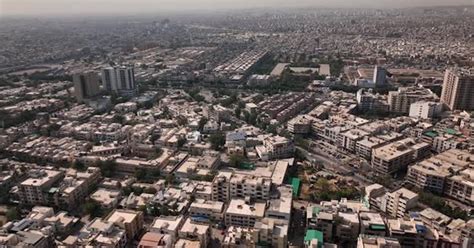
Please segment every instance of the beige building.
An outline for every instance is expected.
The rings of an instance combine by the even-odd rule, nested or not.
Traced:
[[[200,247],[204,248],[208,246],[207,245],[209,241],[210,235],[210,226],[207,224],[199,223],[192,221],[189,217],[184,223],[178,233],[179,238],[181,239],[185,239],[189,240],[198,241],[200,242]]]
[[[227,226],[233,225],[235,226],[250,227],[254,227],[255,223],[263,218],[265,213],[266,203],[251,203],[242,199],[232,199],[230,202],[225,214],[225,222]]]
[[[230,180],[232,176],[232,172],[224,172],[220,171],[218,175],[215,176],[212,183],[212,200],[215,201],[225,202],[229,199],[230,185]]]
[[[178,230],[180,229],[184,222],[184,220],[183,216],[162,216],[155,218],[151,226],[150,227],[150,231],[154,232],[159,233],[169,234],[173,243],[175,242],[178,236]]]
[[[454,69],[448,69],[445,73],[442,92],[441,97],[441,101],[451,110],[474,110],[474,75],[467,71],[462,71]]]
[[[93,97],[99,94],[100,90],[100,88],[99,77],[97,73],[93,72],[87,72],[83,73],[73,74],[74,92],[74,94],[78,102],[82,102],[86,99]]]
[[[390,91],[388,95],[388,100],[389,108],[390,112],[399,113],[403,113],[408,114],[410,110],[410,105],[416,102],[424,100],[425,101],[431,101],[439,99],[431,90],[421,87],[402,87],[395,91]]]
[[[271,247],[278,248],[286,248],[288,244],[288,224],[279,220],[269,218],[265,218],[260,221],[256,222],[254,229],[255,230],[253,234],[254,240],[257,243],[262,243],[271,244]]]
[[[224,172],[220,172],[214,179],[212,185],[212,200],[217,201],[225,202],[231,199],[236,198],[242,198],[249,197],[253,199],[264,200],[269,199],[270,195],[271,179],[258,176],[241,174],[240,173]]]
[[[468,152],[456,149],[451,149],[437,155],[429,158],[409,167],[406,178],[408,183],[420,189],[427,190],[435,193],[442,194],[444,190],[446,179],[453,174],[457,173],[466,168],[473,162],[470,162],[474,159],[474,155],[469,154]]]
[[[144,221],[143,212],[139,211],[126,210],[122,209],[116,209],[106,217],[106,221],[111,222],[125,230],[127,238],[132,241],[140,232],[143,227]]]
[[[393,192],[388,193],[383,197],[381,210],[385,212],[390,216],[396,218],[396,217],[400,218],[404,217],[405,213],[416,206],[418,202],[418,194],[415,193],[405,188],[401,188]]]
[[[193,217],[203,217],[213,221],[219,221],[223,220],[224,214],[224,204],[223,202],[215,201],[210,201],[202,199],[196,199],[190,206],[188,212],[189,210],[189,215]]]
[[[265,200],[269,199],[270,194],[271,180],[257,176],[253,176],[234,173],[230,180],[230,199],[237,198],[242,198],[249,197],[252,199]]]
[[[397,239],[393,238],[379,237],[376,236],[360,235],[357,242],[357,248],[400,248],[402,247]]]
[[[51,186],[60,180],[64,176],[64,172],[60,171],[52,170],[43,169],[39,170],[31,170],[29,173],[29,178],[20,183],[18,190],[18,196],[21,203],[28,205],[47,205],[49,201],[47,195],[43,192],[50,190]]]
[[[474,168],[467,168],[458,174],[447,178],[444,193],[447,196],[465,203],[471,206],[474,206]]]
[[[380,175],[388,175],[396,173],[400,170],[405,168],[411,163],[419,159],[425,157],[429,153],[431,146],[427,143],[417,143],[413,138],[407,138],[402,140],[390,143],[381,147],[374,149],[372,153],[372,162],[371,164],[376,173]]]

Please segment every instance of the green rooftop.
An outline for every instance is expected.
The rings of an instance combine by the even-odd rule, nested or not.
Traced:
[[[319,231],[310,229],[308,229],[304,238],[305,243],[308,243],[315,239],[318,241],[318,248],[321,248],[323,245],[323,233]]]
[[[296,178],[294,177],[290,179],[290,182],[292,186],[293,190],[293,196],[297,197],[299,194],[300,187],[301,181],[299,178]]]
[[[456,130],[449,128],[448,128],[444,130],[445,132],[451,135],[459,135],[459,132]]]
[[[385,225],[379,224],[371,224],[369,228],[373,230],[385,230]]]
[[[313,207],[313,217],[317,216],[319,214],[320,210],[320,208],[318,207]]]
[[[438,136],[438,133],[435,131],[427,131],[429,132],[425,132],[424,135],[429,136],[429,137],[434,138]]]
[[[255,165],[253,163],[243,162],[242,164],[241,162],[240,168],[242,169],[251,170],[255,169]]]

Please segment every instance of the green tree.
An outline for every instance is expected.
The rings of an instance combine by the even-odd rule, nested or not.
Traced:
[[[96,201],[90,200],[83,204],[82,209],[83,207],[83,212],[87,215],[89,215],[94,218],[95,217],[99,217],[102,215],[103,211],[102,207]]]
[[[235,114],[237,118],[240,118],[241,112],[241,108],[240,107],[236,107],[234,111]]]
[[[13,208],[9,208],[6,213],[6,217],[8,221],[11,221],[20,219],[21,216],[20,215],[19,209],[16,207],[11,207]]]
[[[165,185],[169,185],[174,184],[175,180],[175,178],[174,174],[168,174],[165,179]]]
[[[112,122],[122,124],[125,122],[125,117],[123,115],[115,114],[112,120]]]
[[[134,174],[135,178],[139,181],[141,181],[145,178],[147,174],[147,170],[143,168],[139,168],[135,170]]]
[[[84,171],[86,168],[85,164],[81,161],[77,160],[75,160],[72,167],[77,170],[80,171]]]
[[[177,146],[178,148],[182,148],[186,142],[186,139],[184,138],[179,138],[177,142]]]
[[[199,121],[198,126],[198,130],[201,131],[202,131],[205,125],[208,121],[209,120],[205,117],[202,117]]]
[[[234,154],[229,157],[229,166],[237,168],[239,168],[244,161],[245,161],[245,157],[241,155],[237,154]]]
[[[143,191],[144,193],[151,194],[156,194],[157,192],[156,188],[152,187],[147,187],[149,188],[145,188]]]
[[[211,148],[217,151],[221,150],[225,144],[225,138],[223,134],[221,133],[215,133],[217,134],[212,134],[209,138],[209,140],[211,144]]]
[[[98,162],[98,166],[100,169],[103,176],[107,177],[111,177],[115,175],[116,167],[116,162],[112,160],[109,160],[105,161],[100,161]]]

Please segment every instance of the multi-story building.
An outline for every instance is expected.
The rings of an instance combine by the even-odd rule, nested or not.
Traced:
[[[382,199],[381,210],[385,212],[390,216],[396,218],[394,217],[402,218],[409,209],[415,208],[418,202],[418,194],[415,193],[405,188],[401,188],[391,193],[386,193]]]
[[[371,212],[361,212],[360,214],[359,212],[360,229],[360,233],[362,234],[385,237],[386,235],[386,227],[385,222],[381,215],[379,213]]]
[[[376,87],[385,85],[387,82],[386,78],[387,76],[387,70],[384,68],[379,66],[375,66],[373,76],[373,81]]]
[[[281,186],[277,188],[279,193],[274,197],[268,201],[268,205],[266,210],[265,217],[290,222],[291,217],[292,199],[292,187],[286,186]]]
[[[178,237],[178,230],[180,229],[184,222],[184,217],[182,216],[161,216],[155,218],[151,226],[150,227],[150,231],[154,232],[159,233],[167,234],[171,236],[172,243],[174,243]]]
[[[233,198],[241,198],[250,197],[251,199],[262,200],[268,200],[270,196],[270,189],[272,184],[271,179],[267,178],[260,177],[236,173],[228,172],[220,172],[214,179],[212,185],[212,200],[217,201],[225,202]]]
[[[69,247],[78,247],[87,246],[91,245],[101,247],[114,247],[121,248],[126,247],[129,240],[126,235],[126,231],[121,227],[112,222],[98,218],[95,218],[81,229],[79,234],[76,238],[75,236],[70,236],[63,241],[64,244]]]
[[[138,248],[149,248],[153,247],[164,248],[169,248],[173,247],[174,243],[171,242],[171,238],[170,235],[151,232],[146,232],[142,237],[138,245]]]
[[[388,106],[384,97],[380,95],[372,93],[371,89],[367,90],[363,89],[361,89],[356,93],[357,106],[360,111],[380,111],[378,112],[386,111],[388,110]]]
[[[105,219],[107,221],[113,223],[118,226],[125,230],[126,235],[128,240],[133,240],[140,232],[143,227],[144,221],[143,212],[139,211],[135,211],[122,209],[116,209],[108,215]]]
[[[362,139],[357,141],[355,147],[355,153],[358,155],[363,157],[367,159],[371,159],[372,155],[372,151],[376,148],[378,148],[386,144],[397,140],[401,138],[403,134],[392,132],[387,132],[372,136],[364,136]]]
[[[128,96],[132,96],[136,94],[138,89],[135,80],[134,70],[133,66],[116,66],[114,67],[110,67],[102,69],[102,78],[103,88],[107,91],[116,93],[120,95]]]
[[[251,199],[264,200],[268,200],[270,195],[271,179],[263,178],[262,177],[245,175],[234,173],[230,180],[230,199],[237,198],[241,198],[250,197]]]
[[[450,110],[474,110],[474,75],[469,72],[455,69],[448,69],[445,73],[442,92],[441,97],[441,102],[445,104]]]
[[[201,199],[197,199],[193,202],[192,202],[190,206],[188,211],[191,217],[193,217],[205,220],[216,221],[222,221],[224,216],[224,204],[223,202],[213,201],[208,201]]]
[[[365,137],[369,135],[369,133],[360,129],[352,129],[340,134],[341,139],[339,140],[338,145],[339,146],[346,150],[350,152],[355,152],[357,143],[359,141]]]
[[[85,72],[83,73],[78,73],[73,75],[74,90],[74,94],[78,102],[82,102],[86,99],[93,97],[99,94],[100,90],[100,86],[99,79],[98,75],[94,72]]]
[[[230,198],[229,193],[230,195],[230,180],[232,176],[232,172],[219,172],[219,174],[214,177],[212,184],[212,200],[215,201],[226,202]]]
[[[232,199],[229,203],[229,205],[225,213],[225,222],[227,226],[233,225],[234,226],[250,227],[254,227],[256,222],[264,218],[266,204],[258,202],[251,203],[242,199]]]
[[[410,109],[410,104],[421,101],[435,101],[439,98],[430,90],[425,88],[419,87],[403,87],[398,89],[398,91],[390,91],[388,95],[388,100],[389,108],[390,112],[408,114]]]
[[[443,104],[436,102],[420,101],[418,102],[412,103],[410,106],[409,112],[409,116],[412,117],[423,119],[430,119],[434,117],[437,117],[442,111]]]
[[[264,160],[271,159],[288,158],[294,154],[295,149],[293,141],[281,136],[271,136],[263,139],[263,146],[257,146],[256,149],[259,156]]]
[[[288,131],[294,134],[306,134],[310,133],[313,119],[315,119],[313,117],[306,115],[299,115],[287,122]]]
[[[418,143],[412,138],[407,138],[402,140],[391,143],[378,148],[374,149],[372,153],[372,162],[371,164],[377,174],[383,175],[387,175],[396,173],[400,170],[405,168],[411,163],[419,159],[424,157],[428,154],[430,149],[430,145],[424,142]]]
[[[444,192],[446,180],[450,176],[458,173],[465,168],[467,168],[473,159],[473,155],[469,154],[468,152],[456,149],[451,149],[417,163],[409,167],[406,178],[406,182],[419,189],[426,190],[434,193],[441,194]]]
[[[73,208],[87,196],[90,190],[100,179],[100,169],[95,167],[90,167],[84,172],[80,172],[73,170],[69,170],[64,173],[63,171],[45,170],[35,170],[31,172],[30,177],[21,183],[19,188],[18,195],[21,202],[28,205],[48,205],[68,209]]]
[[[18,188],[18,196],[21,203],[28,205],[47,205],[51,200],[48,194],[44,192],[48,192],[52,185],[60,181],[64,176],[64,172],[53,170],[41,169],[39,170],[31,170],[29,173],[29,177],[21,183]]]
[[[205,248],[206,248],[209,242],[210,236],[210,232],[211,228],[210,228],[209,224],[199,223],[194,221],[190,218],[188,218],[184,223],[178,232],[178,234],[179,238],[184,239],[196,241],[199,241],[200,245],[200,247]]]
[[[397,239],[393,238],[380,237],[367,235],[360,235],[357,242],[357,248],[389,248],[387,247],[394,248],[400,248],[402,247]]]
[[[465,203],[471,206],[474,206],[474,168],[468,168],[459,172],[459,174],[451,176],[446,179],[446,183],[444,191],[444,194],[447,196]]]
[[[254,229],[253,236],[255,243],[263,244],[267,244],[272,247],[279,248],[283,248],[287,247],[288,241],[288,223],[273,219],[269,218],[265,218],[255,223]]]

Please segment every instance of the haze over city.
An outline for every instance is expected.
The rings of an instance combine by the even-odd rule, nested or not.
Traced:
[[[472,0],[398,0],[394,1],[390,0],[356,0],[352,1],[340,0],[295,0],[291,1],[277,0],[261,0],[257,1],[247,0],[137,0],[133,1],[125,0],[44,0],[40,1],[34,0],[2,0],[0,3],[0,13],[5,16],[44,16],[52,16],[82,15],[95,15],[104,14],[108,15],[119,14],[164,13],[168,11],[177,12],[225,10],[234,9],[269,8],[269,9],[282,8],[318,7],[329,8],[399,8],[429,6],[442,6],[473,5]]]

